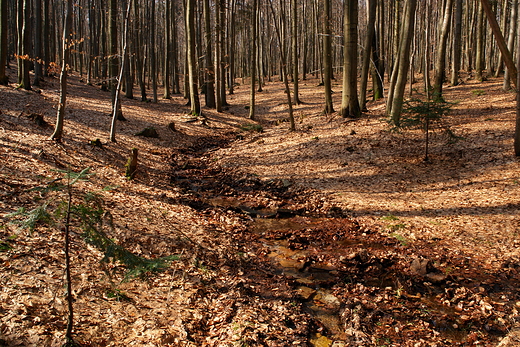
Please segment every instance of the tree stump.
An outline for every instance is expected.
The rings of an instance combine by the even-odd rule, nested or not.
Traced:
[[[136,148],[132,148],[132,153],[130,157],[128,159],[126,166],[126,172],[125,176],[129,179],[134,179],[137,170],[138,154],[138,149]]]

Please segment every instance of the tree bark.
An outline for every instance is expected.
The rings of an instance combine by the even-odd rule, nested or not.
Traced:
[[[255,120],[255,102],[256,92],[255,88],[256,76],[256,68],[257,46],[257,0],[253,0],[251,14],[251,27],[250,50],[250,68],[251,88],[250,93],[249,116],[250,119]]]
[[[297,9],[298,1],[296,0],[291,0],[292,12],[292,45],[293,67],[293,83],[294,103],[297,105],[301,104],[299,96],[299,65],[298,42],[298,7]]]
[[[434,81],[433,100],[436,102],[444,102],[442,94],[442,90],[445,74],[446,45],[448,37],[451,20],[451,17],[453,0],[447,0],[446,2],[442,25],[441,30],[440,37],[437,48],[437,53],[435,67],[436,72]]]
[[[213,62],[212,34],[211,25],[211,17],[209,0],[204,0],[203,7],[204,16],[205,38],[206,51],[205,54],[205,88],[206,86],[205,95],[205,103],[208,108],[216,108],[215,91],[215,70]]]
[[[461,40],[462,26],[462,9],[463,5],[462,0],[455,0],[454,24],[453,29],[453,51],[451,83],[452,87],[458,85],[459,81],[459,72],[461,68],[461,51],[462,44]]]
[[[56,123],[54,131],[50,138],[53,140],[60,142],[62,138],[67,97],[67,88],[68,66],[70,58],[70,51],[71,47],[70,37],[72,21],[72,0],[67,0],[65,12],[65,19],[62,40],[62,56],[60,82],[60,96],[58,106]]]
[[[332,76],[332,47],[331,43],[332,39],[332,32],[330,27],[332,19],[331,10],[331,0],[324,0],[324,9],[323,30],[324,34],[323,41],[323,59],[324,79],[323,81],[325,93],[325,107],[324,114],[330,114],[334,112],[332,97],[332,88],[331,84]]]
[[[516,87],[517,79],[517,69],[514,62],[511,54],[508,49],[502,33],[498,24],[494,13],[488,0],[480,0],[487,17],[494,36],[500,49],[506,65],[509,70],[510,75],[511,79]]]
[[[6,74],[6,67],[8,51],[8,42],[7,38],[8,24],[8,11],[7,4],[8,0],[0,0],[0,85],[8,85],[8,78]]]
[[[518,13],[518,0],[512,0],[511,6],[510,28],[507,46],[509,51],[509,52],[513,52],[515,42],[517,25]],[[511,88],[509,69],[506,68],[504,76],[503,87],[503,91],[509,91]]]
[[[344,2],[344,51],[342,104],[340,112],[341,116],[345,118],[348,117],[357,118],[361,116],[361,110],[359,104],[357,92],[357,58],[358,54],[357,45],[358,37],[357,33],[358,17],[358,0],[348,0]]]
[[[364,47],[363,51],[363,55],[361,76],[360,87],[360,92],[359,101],[361,110],[366,111],[366,94],[368,82],[368,78],[372,51],[375,33],[376,12],[377,8],[377,0],[368,0],[368,17],[366,38]]]
[[[194,116],[199,116],[201,112],[198,88],[198,81],[196,51],[195,24],[195,0],[186,0],[186,19],[187,53],[187,61],[189,84],[188,82],[190,102],[191,109],[190,113]]]
[[[395,125],[399,125],[404,101],[404,95],[409,67],[410,55],[410,47],[415,26],[414,17],[417,1],[418,0],[410,0],[406,1],[403,26],[400,37],[401,36],[398,59],[394,68],[397,75],[395,85],[391,88],[387,102],[387,109],[392,121]]]

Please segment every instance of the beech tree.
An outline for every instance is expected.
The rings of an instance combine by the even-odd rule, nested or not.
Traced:
[[[71,42],[72,9],[72,0],[67,0],[64,15],[65,20],[64,23],[62,41],[62,56],[60,82],[60,94],[56,120],[55,129],[51,137],[52,140],[61,141],[63,135],[63,131],[67,96],[68,64],[70,60]],[[67,329],[68,334],[72,332]]]
[[[357,58],[358,52],[357,48],[358,15],[358,0],[346,0],[344,3],[344,48],[343,81],[342,103],[340,113],[344,117],[351,117],[356,118],[362,115],[358,99],[357,90]]]
[[[8,0],[0,0],[0,84],[4,85],[8,85],[8,78],[6,74],[6,70],[8,45],[7,35],[8,29],[8,11],[7,4]]]

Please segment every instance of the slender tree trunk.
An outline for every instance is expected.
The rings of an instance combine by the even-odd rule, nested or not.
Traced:
[[[171,30],[170,31],[171,23],[171,11],[170,13],[171,0],[165,0],[165,29],[164,27],[165,35],[164,55],[163,66],[163,80],[164,90],[163,99],[171,99],[170,82],[170,62],[172,54],[171,53],[171,36],[170,38]]]
[[[249,117],[250,119],[255,120],[255,102],[256,92],[255,88],[256,76],[257,38],[257,4],[257,0],[253,0],[251,14],[251,23],[250,54],[250,67],[251,87],[250,94]]]
[[[125,13],[124,25],[123,34],[123,62],[122,62],[117,81],[114,103],[112,111],[112,120],[110,134],[110,142],[116,142],[116,122],[119,117],[118,113],[121,108],[120,103],[120,96],[122,81],[127,55],[128,31],[130,14],[132,1],[129,1],[127,9]]]
[[[62,55],[60,83],[60,96],[58,106],[56,123],[54,131],[50,138],[53,140],[60,142],[63,135],[63,130],[67,97],[67,88],[68,66],[70,58],[71,40],[72,10],[72,4],[73,0],[67,0],[65,12],[65,17],[62,40]],[[70,335],[72,331],[72,310],[69,314]]]
[[[484,37],[485,31],[484,14],[482,6],[483,6],[482,2],[479,2],[477,16],[477,40],[476,44],[475,67],[475,77],[478,81],[482,82],[484,78],[483,74],[484,64]]]
[[[324,114],[330,114],[334,112],[332,97],[332,88],[331,84],[332,76],[332,47],[331,43],[332,39],[331,23],[332,19],[331,10],[331,0],[324,0],[324,12],[323,27],[324,31],[323,44],[324,79],[325,99],[325,107]]]
[[[462,24],[462,14],[463,0],[455,0],[454,24],[453,29],[453,59],[452,66],[451,85],[454,86],[458,85],[459,81],[459,72],[461,68],[461,52],[462,44],[461,40]]]
[[[173,61],[173,94],[180,94],[179,61],[178,37],[176,18],[177,9],[176,5],[176,1],[173,1],[171,5],[171,12],[172,26],[171,24],[172,32],[172,39]]]
[[[361,73],[360,90],[360,95],[359,99],[360,105],[361,110],[365,111],[367,110],[366,105],[366,95],[371,56],[375,33],[376,12],[377,8],[377,0],[368,0],[368,14],[367,31],[365,43],[363,51],[362,69]]]
[[[156,14],[155,7],[156,0],[152,0],[150,8],[150,43],[149,47],[150,57],[150,73],[152,81],[153,102],[156,103],[158,102],[157,79],[157,66],[156,51],[155,42],[156,32],[155,18]]]
[[[229,49],[229,70],[228,87],[230,95],[234,94],[235,72],[235,52],[236,30],[235,26],[236,8],[236,0],[231,0],[230,19],[230,23],[229,28],[230,26]],[[220,24],[222,27],[221,19]]]
[[[211,108],[216,108],[215,91],[215,70],[213,62],[212,34],[211,25],[211,20],[210,5],[209,0],[204,0],[203,7],[204,16],[205,38],[206,51],[205,54],[205,85],[206,89],[205,94],[205,99],[206,107]]]
[[[372,52],[373,69],[372,70],[373,92],[373,99],[378,100],[384,96],[384,88],[383,86],[385,70],[384,55],[384,27],[383,23],[384,19],[384,1],[377,1],[379,2],[377,10],[376,35],[374,35]]]
[[[446,2],[441,31],[440,37],[437,48],[437,53],[435,66],[436,72],[434,84],[433,97],[434,102],[443,102],[442,90],[445,74],[446,45],[448,37],[451,20],[451,17],[453,0],[447,0]]]
[[[30,8],[28,0],[23,0],[19,2],[19,9],[21,9],[21,13],[18,18],[22,22],[19,22],[19,36],[20,34],[19,41],[19,84],[18,88],[22,88],[27,90],[31,90],[31,87],[29,71],[30,66],[29,47],[29,30],[28,26],[30,22]]]
[[[108,65],[109,63],[109,68],[110,88],[112,99],[112,109],[116,104],[115,100],[116,96],[116,88],[118,83],[117,78],[119,70],[118,55],[117,43],[118,38],[117,31],[117,0],[109,0],[109,49],[110,55]],[[118,117],[122,118],[122,111],[118,110]]]
[[[294,103],[297,105],[301,104],[299,96],[299,65],[298,42],[298,28],[299,24],[298,19],[298,0],[291,0],[292,12],[292,45],[293,67],[293,75]]]
[[[358,0],[348,0],[344,2],[344,57],[342,103],[340,113],[342,117],[349,117],[356,118],[361,116],[361,111],[358,99],[357,90],[357,58],[358,54],[357,45],[358,37],[357,33],[358,19]]]
[[[8,0],[0,0],[0,85],[8,85],[8,78],[6,74],[6,66],[8,53],[8,42],[7,38],[8,26],[8,11],[7,4]]]
[[[33,84],[36,86],[40,86],[40,82],[43,77],[42,60],[42,0],[35,0],[34,3],[34,66],[34,73],[35,75]]]
[[[281,49],[280,48],[280,52],[282,64],[282,70],[283,78],[285,89],[285,93],[287,97],[289,112],[290,127],[290,131],[294,131],[296,130],[294,118],[293,111],[292,101],[287,72],[287,60],[285,54],[285,50]],[[270,8],[273,16],[274,24],[277,35],[278,42],[280,47],[283,47],[282,40],[282,36],[278,24],[277,24],[274,10],[272,0],[269,0]]]
[[[195,21],[195,0],[186,0],[186,29],[187,41],[187,62],[189,82],[190,105],[191,109],[190,113],[194,116],[199,116],[201,113],[199,96],[198,91],[198,74],[196,54]]]
[[[217,34],[220,35],[220,48],[221,56],[220,65],[222,76],[226,76],[226,71],[229,64],[229,51],[226,39],[227,38],[226,31],[227,24],[226,23],[226,16],[227,0],[217,0],[220,1],[220,14],[219,18],[220,24],[220,32]],[[226,95],[226,87],[224,82],[217,91],[220,95],[222,106],[229,106]]]
[[[516,99],[516,120],[515,124],[514,143],[514,152],[515,156],[520,157],[520,88],[517,88]],[[517,25],[517,29],[519,32],[517,32],[517,47],[520,47],[520,29],[520,25]],[[520,87],[520,74],[517,74],[517,81],[516,85]],[[520,54],[517,54],[517,66],[520,66]]]
[[[215,98],[215,107],[218,112],[222,112],[222,102],[220,90],[221,90],[223,86],[225,90],[225,73],[222,69],[220,63],[222,58],[220,29],[221,25],[220,15],[221,13],[220,8],[221,4],[220,1],[216,1],[215,20],[215,31],[216,35],[215,54],[214,64],[215,68],[215,85],[216,89]]]
[[[518,6],[518,0],[512,0],[511,7],[510,28],[507,46],[509,51],[509,52],[513,52],[514,48],[515,40],[516,36],[515,35],[517,30]],[[509,73],[509,69],[506,68],[504,76],[503,87],[503,91],[509,91],[511,88],[510,78]]]
[[[517,79],[517,69],[513,61],[512,55],[508,49],[502,33],[498,24],[494,13],[488,0],[480,0],[487,17],[494,36],[504,59],[504,61],[509,71],[511,79],[516,87]]]
[[[397,63],[395,67],[397,75],[395,84],[393,89],[392,97],[390,97],[390,93],[387,101],[387,105],[390,104],[389,114],[393,123],[399,126],[404,100],[404,94],[409,67],[410,55],[410,48],[415,25],[414,18],[417,0],[407,0],[405,7],[404,19],[402,31],[401,40],[399,47],[399,53]]]

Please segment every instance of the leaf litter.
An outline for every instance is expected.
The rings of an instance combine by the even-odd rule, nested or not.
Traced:
[[[499,91],[499,80],[445,89],[447,98],[458,102],[448,120],[452,129],[466,139],[449,145],[440,136],[432,136],[431,164],[421,163],[421,132],[391,133],[382,121],[382,102],[369,103],[371,111],[359,121],[320,115],[321,91],[311,79],[302,84],[303,105],[296,107],[299,131],[288,133],[283,91],[277,84],[268,84],[269,93],[258,93],[261,133],[246,119],[247,87],[242,85],[229,100],[232,105],[223,115],[204,109],[208,122],[187,122],[181,96],[152,105],[124,99],[123,110],[129,122],[118,124],[118,143],[107,143],[110,106],[109,95],[72,78],[65,139],[61,145],[47,140],[53,128],[37,126],[28,115],[39,114],[49,123],[53,122],[57,80],[48,80],[39,94],[2,86],[0,147],[1,241],[0,341],[5,346],[57,346],[63,343],[66,307],[63,284],[62,236],[59,230],[36,224],[32,233],[18,231],[5,217],[19,208],[34,209],[44,197],[33,191],[58,178],[55,169],[91,167],[95,175],[90,181],[77,183],[85,191],[99,191],[114,224],[110,238],[135,254],[152,259],[179,255],[165,271],[124,282],[124,267],[118,263],[99,264],[104,255],[75,236],[72,247],[76,318],[75,334],[85,346],[232,346],[236,345],[395,346],[492,346],[516,327],[520,302],[517,288],[520,259],[517,250],[519,176],[518,161],[511,156],[515,96]],[[124,178],[124,165],[133,147],[139,148],[140,158],[135,181]],[[159,138],[143,138],[132,135],[149,126],[157,129]],[[482,96],[471,93],[474,88],[487,90]],[[102,146],[91,146],[93,139],[101,139]],[[489,106],[477,109],[475,103]]]

